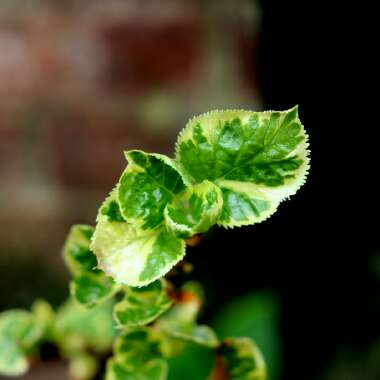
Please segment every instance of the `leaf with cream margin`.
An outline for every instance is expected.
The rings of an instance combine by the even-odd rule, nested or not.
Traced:
[[[105,276],[103,272],[98,270],[91,272],[85,272],[75,276],[70,285],[71,295],[80,303],[88,307],[92,307],[100,303],[104,302],[108,299],[113,296],[118,288],[114,281],[109,277]]]
[[[99,211],[95,232],[92,241],[91,248],[97,257],[99,268],[118,283],[128,285],[134,287],[139,287],[147,285],[165,275],[176,263],[182,259],[185,253],[185,244],[183,240],[176,237],[162,225],[153,229],[143,229],[134,225],[124,222],[111,221],[108,217]],[[107,198],[101,209],[111,200],[114,195],[114,191],[109,198]]]
[[[117,286],[112,279],[106,276],[103,272],[96,268],[97,264],[96,257],[90,248],[91,239],[94,232],[94,227],[86,225],[74,225],[71,229],[65,243],[63,253],[65,262],[73,275],[73,279],[70,285],[71,294],[78,302],[88,307],[92,307],[100,303],[105,301],[114,295],[117,290]],[[114,208],[113,213],[115,214]]]
[[[138,328],[125,333],[117,338],[114,345],[114,357],[107,362],[106,380],[166,380],[168,370],[166,361],[163,358],[161,346],[162,342],[159,333],[149,328]]]
[[[221,213],[223,205],[223,198],[221,190],[210,181],[205,180],[200,184],[190,187],[185,191],[177,195],[170,204],[165,207],[165,221],[167,226],[178,236],[182,238],[187,238],[196,234],[205,232],[216,223]]]
[[[114,357],[127,368],[134,369],[142,366],[152,360],[154,360],[162,357],[162,338],[160,333],[151,328],[145,327],[140,327],[126,332],[117,338],[114,345]]]
[[[255,343],[250,338],[231,338],[225,340],[219,349],[217,354],[222,358],[222,362],[228,375],[229,380],[267,380],[267,372],[265,363],[262,355]]]
[[[223,209],[217,224],[226,227],[231,227],[254,224],[263,221],[275,212],[280,202],[295,194],[305,181],[309,166],[307,135],[298,117],[298,109],[296,107],[282,112],[277,111],[255,112],[240,110],[212,111],[191,119],[178,138],[176,146],[176,159],[195,184],[208,180],[219,186],[223,194]]]
[[[166,281],[162,279],[154,282],[144,287],[138,288],[125,287],[125,294],[123,300],[117,304],[114,309],[114,316],[116,321],[120,327],[129,327],[146,325],[152,322],[156,319],[172,305],[172,301],[168,294]]]
[[[145,230],[153,229],[161,224],[164,219],[164,210],[166,206],[178,193],[182,192],[185,188],[184,178],[178,170],[174,161],[164,155],[154,154],[150,154],[137,150],[126,152],[126,157],[128,161],[128,165],[121,177],[118,184],[118,202],[120,206],[121,213],[127,222],[131,223],[136,227],[140,227]]]
[[[90,271],[97,267],[97,261],[95,256],[90,249],[90,243],[94,230],[93,226],[83,225],[73,225],[71,228],[64,244],[63,253],[64,260],[71,273],[74,274],[85,271]]]

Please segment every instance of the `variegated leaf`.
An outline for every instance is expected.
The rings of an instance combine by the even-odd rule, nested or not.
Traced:
[[[223,204],[223,199],[222,194],[219,188],[209,181],[205,180],[200,184],[190,187],[185,191],[177,195],[170,204],[165,207],[165,217],[166,225],[178,236],[182,238],[186,238],[196,234],[205,232],[216,223],[221,213]]]
[[[114,357],[108,362],[106,376],[106,380],[166,380],[168,371],[167,364],[163,359],[161,348],[162,341],[158,332],[148,328],[139,328],[124,334],[117,338],[114,347]]]
[[[224,341],[219,351],[219,353],[222,357],[224,361],[228,375],[230,380],[267,380],[267,372],[265,363],[261,353],[255,343],[250,338],[231,338]]]
[[[71,229],[65,243],[63,253],[66,264],[74,276],[70,285],[71,293],[78,302],[89,307],[91,307],[108,299],[116,292],[117,288],[115,282],[101,271],[96,268],[97,264],[96,257],[90,248],[90,244],[94,231],[93,227],[85,225],[74,225]]]
[[[148,324],[152,322],[156,319],[171,306],[172,301],[168,294],[166,281],[162,280],[158,280],[144,287],[139,288],[125,287],[125,292],[124,299],[115,306],[114,311],[115,318],[120,327],[125,327],[140,326]]]
[[[176,167],[176,163],[166,156],[157,154],[150,154],[140,151],[135,150],[125,153],[129,164],[121,177],[118,186],[118,199],[122,215],[128,222],[133,224],[135,228],[140,227],[143,229],[152,229],[160,225],[164,219],[164,210],[167,204],[179,193],[185,189],[184,179]]]
[[[116,282],[127,285],[137,287],[145,286],[166,274],[172,266],[182,259],[185,253],[185,245],[184,241],[176,237],[162,225],[154,229],[143,229],[131,224],[124,222],[111,221],[107,216],[100,212],[98,215],[96,229],[93,238],[91,248],[98,258],[99,267],[109,276],[113,278]]]
[[[73,225],[71,228],[64,245],[63,252],[64,260],[71,273],[74,274],[84,271],[90,271],[97,267],[97,261],[95,255],[91,251],[89,247],[94,228],[87,225]]]
[[[40,340],[45,332],[44,325],[37,320],[36,316],[29,312],[21,310],[10,310],[0,314],[0,374],[11,376],[19,376],[25,373],[29,367],[27,356],[29,352]]]
[[[192,118],[178,138],[176,150],[176,158],[180,164],[192,178],[193,184],[208,180],[219,186],[223,194],[223,209],[217,224],[227,227],[247,225],[263,221],[275,212],[280,202],[294,194],[305,181],[309,165],[307,135],[298,117],[298,111],[296,107],[287,111],[281,112],[274,111],[258,112],[239,110],[214,111]]]
[[[82,273],[74,277],[74,278],[71,282],[70,287],[71,293],[78,302],[88,307],[92,307],[108,299],[115,294],[116,290],[118,289],[114,281],[109,277],[105,276],[103,272],[99,270],[94,271]]]

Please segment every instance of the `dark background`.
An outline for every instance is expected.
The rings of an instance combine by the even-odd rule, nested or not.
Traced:
[[[363,81],[366,69],[357,65],[364,38],[359,35],[359,9],[349,14],[349,5],[335,9],[329,1],[262,1],[258,4],[261,9],[259,25],[246,23],[241,30],[237,26],[241,21],[233,11],[227,18],[217,5],[210,7],[198,1],[196,7],[210,11],[201,19],[214,26],[214,33],[222,33],[225,25],[244,34],[244,73],[246,80],[239,88],[240,97],[230,98],[236,87],[225,85],[225,98],[211,97],[207,105],[208,91],[188,85],[194,80],[185,54],[196,55],[198,26],[192,19],[179,20],[179,25],[191,24],[167,54],[177,55],[181,74],[171,74],[174,68],[169,65],[145,75],[139,71],[128,77],[124,69],[122,49],[144,60],[145,51],[154,49],[143,39],[134,39],[147,25],[136,21],[124,36],[123,27],[111,27],[101,35],[116,56],[113,66],[105,70],[109,77],[100,79],[102,89],[95,105],[105,103],[104,97],[115,99],[113,108],[91,118],[87,112],[60,98],[56,108],[40,94],[28,95],[21,106],[0,109],[5,115],[26,113],[23,130],[31,131],[27,125],[50,125],[53,134],[27,132],[26,142],[42,141],[65,158],[73,156],[73,163],[46,169],[49,174],[54,173],[52,182],[55,196],[57,185],[65,196],[54,203],[53,214],[59,208],[59,218],[46,213],[33,218],[33,211],[23,214],[23,205],[28,203],[28,197],[17,209],[9,207],[2,217],[0,284],[0,309],[30,305],[31,299],[40,294],[57,306],[65,296],[67,276],[57,253],[69,225],[75,222],[93,222],[96,206],[111,187],[124,163],[121,158],[109,159],[109,155],[128,148],[139,147],[152,151],[168,152],[180,127],[176,124],[197,112],[221,105],[283,110],[299,104],[300,117],[310,136],[311,168],[307,183],[289,202],[284,202],[274,216],[263,224],[229,231],[215,230],[199,247],[189,250],[189,260],[194,263],[194,273],[189,276],[204,283],[209,297],[203,320],[212,320],[224,304],[246,293],[270,290],[277,295],[279,306],[279,335],[282,346],[282,380],[374,380],[380,378],[379,352],[380,328],[380,292],[379,261],[380,247],[377,230],[375,183],[378,175],[376,152],[371,143],[376,142],[378,126],[375,121],[366,122],[361,102],[368,96],[356,84]],[[176,89],[182,98],[182,112],[168,129],[153,131],[140,120],[130,119],[130,114],[114,114],[118,104],[122,109],[132,99],[133,108],[150,91],[173,89],[172,81],[181,83]],[[237,55],[235,50],[209,38],[209,50],[216,51],[217,60]],[[92,154],[105,162],[88,180],[81,175],[89,169],[87,156]],[[89,134],[98,144],[107,141],[99,155],[90,149],[81,156],[82,144]],[[2,210],[12,198],[5,185],[10,181],[4,173],[2,180]],[[23,218],[22,232],[38,235],[37,243],[29,236],[23,240],[16,232]],[[111,133],[106,125],[124,123],[127,129]],[[27,157],[32,162],[44,160],[40,150]],[[9,146],[9,128],[4,126],[3,149]],[[80,101],[94,108],[94,99],[85,94]],[[11,160],[7,153],[2,156],[2,168],[9,167]],[[76,132],[78,124],[88,124],[88,132]],[[9,100],[8,93],[3,90],[1,98],[6,105]],[[216,70],[210,63],[203,79]],[[226,9],[234,10],[234,2],[225,1]],[[201,97],[202,104],[193,104],[196,97]],[[222,50],[226,53],[222,58],[217,53]],[[79,135],[77,146],[72,140]],[[189,97],[183,96],[190,88]]]
[[[356,85],[364,80],[365,57],[358,66],[359,45],[366,41],[359,33],[362,29],[360,14],[348,15],[348,5],[336,11],[330,2],[262,1],[263,21],[257,56],[259,80],[266,109],[286,109],[299,103],[300,116],[310,136],[311,168],[307,183],[292,200],[281,205],[280,210],[268,221],[260,225],[218,234],[218,239],[204,250],[213,252],[215,267],[215,283],[224,287],[218,294],[221,300],[232,297],[248,288],[275,288],[280,295],[281,311],[281,333],[283,337],[283,379],[321,379],[323,371],[334,365],[338,352],[344,347],[351,353],[337,365],[342,370],[326,376],[333,379],[380,379],[380,368],[370,361],[369,348],[377,344],[380,334],[380,303],[379,282],[371,267],[379,252],[376,209],[378,192],[374,187],[378,171],[378,158],[371,162],[378,134],[377,127],[369,125],[365,116],[361,115],[361,102],[366,100],[366,93]],[[203,274],[206,281],[210,274],[206,270]],[[366,128],[369,133],[368,138],[362,136]]]

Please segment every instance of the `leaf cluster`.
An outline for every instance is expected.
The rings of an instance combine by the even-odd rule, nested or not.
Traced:
[[[204,299],[201,286],[190,281],[177,290],[164,276],[184,257],[186,242],[193,244],[199,234],[204,234],[215,225],[230,228],[259,223],[273,214],[281,202],[296,192],[305,181],[309,165],[307,137],[295,107],[287,111],[253,112],[241,110],[213,111],[191,119],[177,139],[175,158],[134,150],[125,153],[128,164],[116,185],[99,209],[96,226],[76,225],[71,228],[63,249],[64,260],[72,275],[70,288],[73,299],[56,314],[45,304],[35,306],[33,312],[13,311],[0,315],[0,372],[14,375],[24,373],[28,366],[28,358],[43,340],[50,340],[57,344],[64,357],[72,360],[72,373],[80,380],[90,379],[97,369],[95,360],[89,353],[89,349],[99,353],[107,351],[114,336],[113,356],[107,361],[105,380],[166,380],[168,375],[168,360],[180,354],[187,345],[198,345],[214,351],[215,367],[207,380],[266,380],[266,368],[262,355],[253,341],[247,338],[232,338],[221,340],[210,327],[197,323]],[[117,329],[109,328],[111,312]],[[108,323],[107,335],[99,326]],[[107,311],[103,316],[96,314],[100,310]]]

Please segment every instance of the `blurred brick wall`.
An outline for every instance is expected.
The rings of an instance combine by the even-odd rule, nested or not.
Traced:
[[[146,1],[143,6],[141,1],[31,1],[24,8],[20,2],[6,1],[0,5],[0,208],[0,252],[3,257],[9,250],[22,252],[37,251],[45,254],[60,266],[59,250],[69,225],[74,222],[93,223],[99,203],[113,186],[125,164],[122,151],[138,147],[145,150],[171,153],[176,134],[190,116],[217,107],[260,108],[254,68],[254,55],[259,14],[253,1]]]

